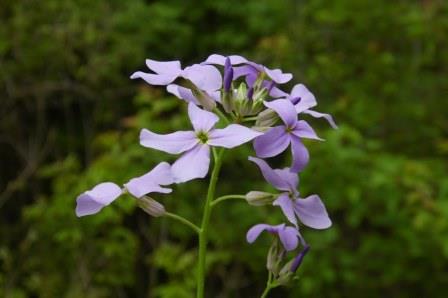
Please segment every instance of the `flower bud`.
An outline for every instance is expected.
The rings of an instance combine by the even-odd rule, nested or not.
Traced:
[[[230,113],[233,109],[233,97],[232,92],[221,91],[221,102],[224,109],[227,113]]]
[[[233,76],[234,72],[229,58],[227,57],[225,61],[224,70],[224,83],[223,81],[224,91],[227,93],[231,91],[231,84],[233,80]]]
[[[277,121],[279,119],[277,114],[271,109],[266,109],[258,114],[256,122],[256,126],[259,127],[269,127],[275,124]]]
[[[279,251],[280,247],[278,239],[276,238],[272,243],[268,253],[267,258],[266,268],[275,275],[277,275],[279,267]]]
[[[202,91],[196,88],[193,88],[192,91],[194,95],[198,101],[204,108],[205,110],[210,111],[211,111],[216,107],[216,103],[214,99],[205,92]]]
[[[279,274],[278,278],[276,280],[276,284],[280,286],[282,286],[286,285],[291,282],[292,278],[293,280],[294,275],[292,272],[288,271],[283,271],[283,267]],[[289,261],[288,264],[286,265],[289,265]]]
[[[234,110],[237,114],[242,115],[244,115],[248,108],[247,91],[247,87],[245,83],[241,83],[237,89],[234,104]]]
[[[163,205],[151,198],[147,196],[141,197],[143,198],[138,199],[138,203],[139,207],[145,211],[147,213],[152,216],[157,217],[163,216],[166,212],[166,211]]]
[[[275,198],[275,195],[271,193],[266,192],[254,191],[250,191],[250,192],[246,194],[246,200],[250,205],[255,206],[262,206],[272,204]]]
[[[251,86],[248,90],[247,94],[247,98],[250,100],[253,100],[254,90],[253,86],[252,88]]]
[[[290,266],[290,271],[294,273],[294,271],[295,273],[302,262],[304,257],[308,252],[310,248],[310,246],[309,245],[305,245],[304,249],[294,258]]]

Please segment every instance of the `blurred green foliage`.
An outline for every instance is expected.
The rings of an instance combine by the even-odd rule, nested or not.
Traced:
[[[294,73],[296,82],[306,83],[319,100],[319,111],[332,112],[341,128],[333,131],[318,119],[312,122],[327,142],[308,143],[313,159],[301,178],[300,192],[305,195],[318,193],[326,203],[335,226],[326,231],[302,230],[312,249],[299,270],[300,278],[290,289],[275,289],[271,297],[444,297],[448,291],[448,81],[448,5],[446,1],[358,1],[354,0],[264,1],[145,1],[141,0],[113,1],[3,0],[0,4],[0,188],[0,297],[193,297],[197,239],[187,228],[166,219],[152,219],[139,210],[131,197],[123,197],[96,216],[77,219],[73,213],[77,194],[102,181],[124,182],[147,171],[162,160],[172,161],[176,158],[138,145],[138,130],[144,126],[160,133],[186,128],[185,105],[158,89],[128,79],[129,74],[143,67],[145,57],[164,60],[179,59],[186,63],[202,61],[209,53],[239,54]],[[207,286],[208,297],[257,297],[265,283],[265,258],[268,248],[268,237],[252,245],[245,243],[246,228],[261,221],[276,223],[283,219],[275,207],[254,208],[237,201],[223,204],[213,212]],[[244,159],[253,150],[248,145],[227,155],[218,190],[219,194],[263,190],[267,187],[257,169]],[[159,198],[169,210],[199,222],[206,180],[176,186],[173,194]]]

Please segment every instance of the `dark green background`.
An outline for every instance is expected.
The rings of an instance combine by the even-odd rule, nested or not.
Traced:
[[[151,218],[141,211],[130,197],[123,197],[97,215],[80,219],[74,215],[75,199],[78,194],[102,181],[124,182],[147,171],[160,161],[173,161],[175,157],[138,145],[138,132],[142,126],[161,133],[189,127],[184,104],[166,94],[162,88],[152,88],[140,81],[131,81],[128,77],[135,70],[144,69],[144,59],[181,60],[185,64],[199,62],[212,53],[240,54],[270,66],[294,73],[294,83],[304,82],[315,94],[319,102],[318,110],[332,113],[341,128],[332,131],[322,120],[309,120],[327,142],[307,142],[313,160],[302,175],[300,190],[303,195],[318,193],[325,202],[334,224],[328,231],[302,230],[312,248],[299,271],[300,279],[287,289],[274,290],[271,297],[446,297],[448,284],[448,2],[443,0],[407,1],[374,0],[250,1],[151,1],[135,0],[121,1],[0,0],[0,297],[163,297],[184,298],[193,297],[197,240],[189,229],[168,220]],[[251,246],[245,242],[245,233],[250,226],[261,221],[277,224],[283,217],[275,207],[254,207],[235,201],[224,204],[213,213],[207,286],[208,297],[258,297],[265,283],[265,259],[270,239],[264,236]],[[255,166],[245,159],[254,152],[249,144],[227,156],[218,189],[218,194],[243,193],[252,190],[269,190]],[[159,197],[169,210],[199,222],[206,182],[198,180],[176,187],[172,195]],[[280,158],[271,161],[276,166],[287,164],[287,160]]]

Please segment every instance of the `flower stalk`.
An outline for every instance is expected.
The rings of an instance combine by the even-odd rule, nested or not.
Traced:
[[[222,163],[222,157],[224,153],[224,149],[221,149],[217,152],[215,148],[213,148],[214,154],[214,164],[209,184],[206,200],[204,207],[203,215],[199,235],[198,261],[197,280],[197,298],[203,298],[204,296],[205,281],[206,261],[206,255],[208,239],[208,232],[210,219],[212,208],[212,201],[214,197],[216,186],[218,179]]]

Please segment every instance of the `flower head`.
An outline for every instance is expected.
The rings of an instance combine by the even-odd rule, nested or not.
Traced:
[[[322,140],[317,136],[315,132],[307,122],[303,120],[297,120],[297,115],[294,106],[289,100],[283,99],[279,99],[269,102],[265,102],[265,106],[275,111],[284,123],[281,125],[270,128],[265,134],[255,139],[254,146],[257,156],[263,158],[276,156],[286,150],[286,149],[290,144],[293,157],[293,163],[291,169],[292,172],[297,172],[303,169],[309,161],[309,155],[308,151],[302,142],[300,138],[306,138],[318,140]]]
[[[110,182],[105,182],[97,185],[89,191],[86,191],[77,197],[76,215],[79,217],[98,213],[100,210],[111,203],[122,194],[122,190],[119,186],[114,183]]]
[[[248,243],[253,243],[259,236],[264,230],[279,237],[282,244],[286,251],[290,251],[295,249],[298,245],[301,238],[301,236],[297,228],[287,226],[284,224],[276,225],[276,226],[265,224],[257,224],[248,230],[246,237]]]
[[[264,160],[257,158],[249,157],[249,160],[255,163],[260,169],[265,179],[274,187],[282,192],[273,203],[274,206],[279,206],[286,217],[290,222],[296,226],[298,225],[297,218],[306,226],[316,229],[325,229],[331,227],[331,221],[323,203],[318,195],[311,195],[305,198],[300,198],[297,189],[298,183],[298,179],[297,175],[290,172],[288,168],[282,169],[272,169]]]
[[[183,153],[179,159],[171,167],[175,182],[179,183],[198,178],[202,178],[206,176],[208,172],[210,161],[210,146],[229,148],[234,148],[253,139],[262,134],[244,126],[236,124],[232,124],[223,129],[219,129],[213,128],[219,119],[215,114],[201,109],[191,102],[188,107],[188,114],[194,130],[192,131],[180,131],[163,135],[154,133],[148,130],[143,129],[140,134],[140,141],[141,145],[173,154]]]
[[[154,85],[168,85],[179,77],[189,80],[201,90],[208,91],[214,91],[220,89],[222,85],[222,80],[220,72],[214,67],[210,65],[203,65],[197,64],[189,66],[182,70],[181,65],[179,61],[168,61],[164,62],[147,59],[146,62],[147,67],[155,73],[147,73],[139,71],[136,72],[131,75],[131,79],[135,79],[140,78],[144,80],[149,84]]]
[[[171,185],[174,181],[171,170],[171,166],[166,162],[162,162],[149,172],[141,176],[132,179],[124,185],[130,194],[137,198],[140,198],[149,193],[155,192],[162,193],[170,193],[173,191],[169,188],[160,187],[164,185]]]
[[[293,88],[288,98],[294,105],[297,113],[307,114],[315,118],[322,118],[326,119],[331,126],[336,129],[337,126],[331,115],[325,113],[321,113],[310,109],[318,104],[314,95],[310,92],[306,86],[302,84],[296,84]]]
[[[162,193],[169,193],[173,190],[161,187],[161,185],[168,185],[173,183],[173,178],[171,172],[170,166],[167,162],[162,162],[155,167],[154,169],[142,176],[132,179],[124,185],[129,193],[138,199],[149,193],[155,192]],[[110,182],[105,182],[97,185],[94,188],[79,195],[77,199],[76,214],[79,217],[95,214],[118,198],[124,192],[117,184]]]
[[[260,64],[250,61],[243,57],[237,55],[233,55],[226,57],[222,55],[216,54],[211,54],[206,60],[203,64],[225,65],[228,58],[231,65],[241,65],[234,68],[234,79],[244,76],[252,78],[257,78],[260,74],[264,74],[268,76],[272,81],[278,84],[282,84],[286,83],[292,79],[292,74],[288,73],[284,73],[279,69],[270,69]]]

